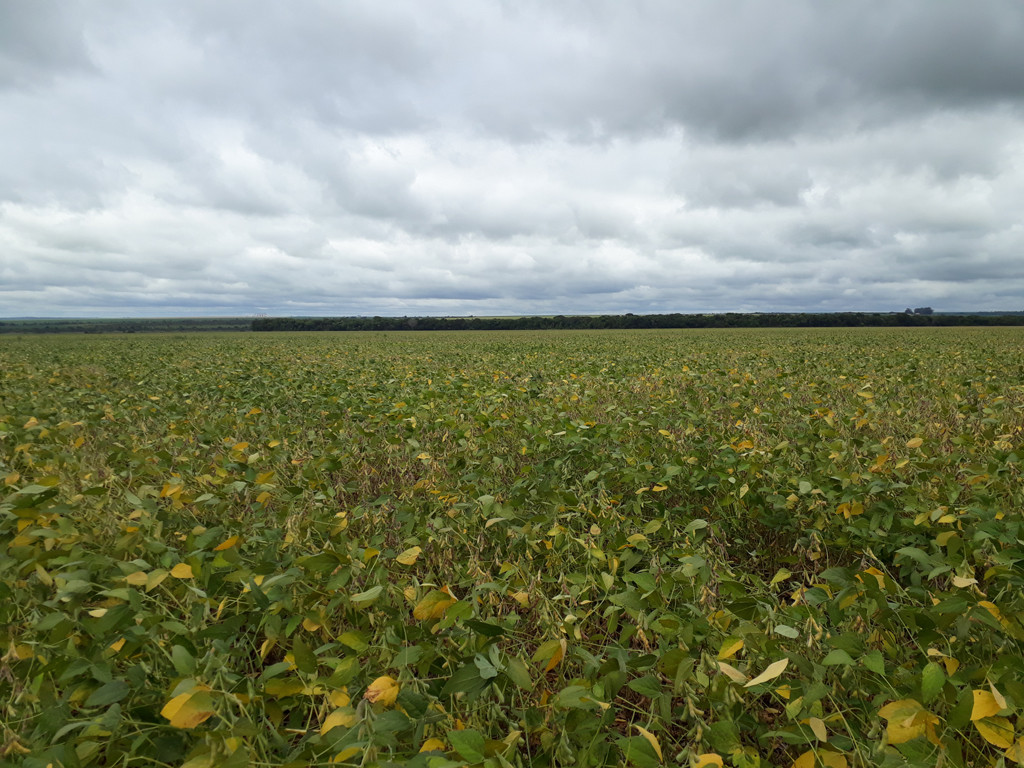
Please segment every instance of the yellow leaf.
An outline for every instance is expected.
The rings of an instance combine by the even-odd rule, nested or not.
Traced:
[[[716,753],[704,753],[697,756],[697,762],[695,763],[694,768],[708,768],[708,766],[716,766],[719,768],[723,768],[724,765],[722,757]]]
[[[878,714],[888,721],[887,731],[890,743],[899,744],[926,735],[931,742],[937,743],[934,726],[939,722],[938,717],[925,710],[922,704],[912,699],[905,699],[892,702],[881,708]]]
[[[994,684],[990,683],[990,690],[997,704],[1003,709],[1007,708],[1008,704],[1002,694],[995,688]]]
[[[652,491],[657,492],[662,492],[667,490],[668,486],[661,484],[655,484],[651,489]]]
[[[227,550],[237,545],[240,541],[240,536],[236,535],[233,535],[220,544],[214,548],[214,551],[222,551]]]
[[[1017,762],[1018,765],[1024,764],[1024,738],[1020,738],[1013,746],[1006,750],[1005,755],[1007,759]]]
[[[819,751],[819,758],[824,768],[849,768],[848,762],[844,755],[826,750]]]
[[[120,651],[126,643],[126,638],[122,637],[110,645],[108,648],[116,653]]]
[[[333,706],[338,707],[344,707],[349,705],[350,701],[350,697],[347,692],[347,690],[341,689],[331,691],[328,695],[328,699]]]
[[[266,504],[266,502],[272,498],[272,494],[268,491],[264,490],[256,497],[256,502],[260,504]]]
[[[375,679],[367,688],[363,696],[372,703],[377,703],[387,706],[392,706],[395,702],[400,689],[399,683],[393,678],[389,676],[382,676]]]
[[[814,768],[815,764],[815,754],[813,750],[809,750],[800,755],[792,764],[790,768]]]
[[[421,753],[425,752],[438,751],[442,752],[446,750],[445,742],[437,738],[430,738],[424,742],[419,751]]]
[[[727,638],[723,643],[717,657],[720,660],[728,659],[736,655],[736,653],[744,647],[744,642],[742,639],[734,638]]]
[[[664,761],[662,750],[659,741],[655,735],[646,729],[636,724],[635,726],[642,736],[651,744],[657,755],[659,760]]]
[[[996,699],[992,692],[978,689],[973,691],[973,706],[970,720],[975,721],[998,714],[1003,707]]]
[[[395,558],[397,562],[403,565],[414,565],[422,550],[419,546],[414,546],[404,551]]]
[[[170,575],[179,579],[189,579],[194,577],[192,566],[186,563],[180,563],[171,568]]]
[[[146,584],[148,579],[148,574],[143,571],[137,571],[127,575],[125,579],[128,584],[135,586],[141,586]]]
[[[413,609],[413,617],[419,621],[438,619],[443,617],[448,608],[456,602],[454,598],[441,590],[434,589],[422,598]]]
[[[771,664],[759,675],[747,683],[745,687],[752,687],[774,679],[780,675],[787,667],[789,662],[789,658],[783,658]]]
[[[824,721],[817,717],[812,717],[807,720],[808,724],[816,738],[820,741],[827,741],[828,736]]]
[[[916,437],[906,442],[906,447],[911,448],[919,448],[923,443],[923,439],[919,437]]]
[[[952,581],[953,585],[958,588],[965,588],[978,583],[976,578],[968,578],[957,576],[953,576]]]
[[[309,632],[314,632],[318,630],[321,626],[319,623],[309,618],[305,618],[302,623],[302,627]]]
[[[736,683],[743,684],[747,681],[747,676],[734,667],[724,662],[718,662],[719,671],[724,674]]]
[[[351,746],[353,747],[348,747],[337,754],[332,758],[330,762],[337,763],[345,762],[355,757],[361,753],[362,749],[361,747]]]
[[[976,720],[974,724],[980,735],[991,744],[1007,750],[1013,746],[1014,732],[1013,725],[1006,717],[990,717],[982,720]]]
[[[368,547],[364,552],[363,559],[364,563],[377,556],[380,554],[380,550],[372,547]]]
[[[339,726],[350,727],[357,721],[356,713],[350,708],[338,709],[331,713],[324,721],[321,726],[320,730],[321,736],[332,729]]]
[[[191,729],[204,722],[215,714],[210,694],[204,690],[194,690],[175,697],[168,702],[161,711],[161,715],[170,721],[170,726],[181,729]]]

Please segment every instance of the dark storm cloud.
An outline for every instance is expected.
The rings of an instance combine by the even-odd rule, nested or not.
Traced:
[[[262,2],[0,3],[0,314],[467,314],[804,309],[1007,308],[1024,306],[1020,212],[1024,201],[1024,5],[1015,2],[679,3],[662,0],[545,3]]]

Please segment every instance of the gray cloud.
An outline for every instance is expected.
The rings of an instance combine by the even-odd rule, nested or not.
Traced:
[[[909,303],[948,309],[1024,308],[1024,231],[1019,224],[1024,188],[1024,5],[1008,0],[985,0],[967,5],[915,2],[682,4],[660,0],[547,3],[298,2],[190,2],[168,3],[5,3],[0,14],[0,315],[319,314],[491,314],[672,311],[901,309]]]

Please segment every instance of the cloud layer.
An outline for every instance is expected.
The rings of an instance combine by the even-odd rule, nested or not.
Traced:
[[[850,3],[502,2],[242,2],[74,3],[37,0],[0,7],[0,265],[0,316],[55,316],[449,314],[791,310],[1024,309],[1024,5],[1012,1],[963,4],[863,2]]]

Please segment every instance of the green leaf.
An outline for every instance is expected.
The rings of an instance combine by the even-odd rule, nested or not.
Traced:
[[[300,638],[296,637],[291,647],[296,666],[300,672],[307,674],[315,674],[317,670],[317,660],[310,646]]]
[[[448,741],[461,757],[470,763],[482,763],[485,758],[485,740],[479,731],[471,729],[449,731],[447,735]]]
[[[86,700],[84,706],[91,707],[107,706],[121,700],[127,696],[130,690],[129,684],[122,680],[115,680],[101,686],[93,692]]]
[[[867,669],[880,675],[885,675],[885,662],[882,653],[876,649],[869,652],[861,656],[861,662]]]
[[[534,683],[533,678],[527,665],[520,658],[511,656],[506,659],[504,674],[515,684],[519,687],[525,690],[532,690]]]
[[[474,658],[474,664],[478,669],[480,677],[484,680],[488,680],[497,676],[499,671],[491,662],[487,657],[482,654],[477,654]]]
[[[472,662],[461,667],[452,675],[438,694],[443,697],[461,693],[474,694],[484,689],[488,683],[481,676],[479,668]]]
[[[642,736],[634,736],[619,739],[615,742],[620,748],[627,763],[638,768],[657,768],[661,765],[661,761],[651,743]]]
[[[787,638],[794,639],[799,637],[799,632],[797,629],[787,625],[780,625],[775,625],[774,631],[775,633]]]
[[[350,598],[353,605],[358,608],[363,608],[367,607],[380,597],[384,590],[383,586],[379,585],[367,590],[353,595]]]
[[[195,671],[195,660],[189,651],[181,645],[174,645],[172,649],[172,663],[177,673],[183,677],[190,677]]]
[[[627,684],[630,689],[648,698],[654,698],[661,695],[663,691],[661,684],[657,677],[651,675],[630,680]]]
[[[946,677],[942,665],[935,662],[930,662],[923,668],[921,679],[921,690],[923,702],[927,705],[941,690],[944,685]]]
[[[836,649],[827,654],[821,663],[825,666],[853,666],[855,662],[849,653],[841,649]]]

